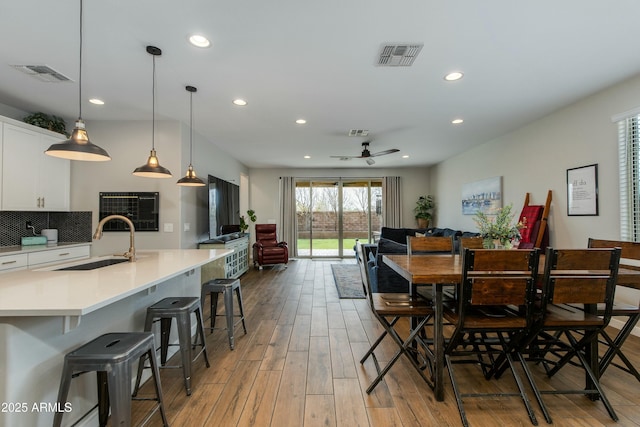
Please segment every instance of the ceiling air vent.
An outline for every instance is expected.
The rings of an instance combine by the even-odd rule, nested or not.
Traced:
[[[411,44],[407,43],[408,44],[385,44],[381,46],[378,57],[377,64],[379,66],[411,66],[424,45],[415,43]]]
[[[351,129],[348,134],[349,136],[362,137],[368,136],[369,130],[359,129]]]
[[[11,65],[16,69],[37,79],[44,82],[55,82],[53,83],[71,81],[71,79],[46,65]]]

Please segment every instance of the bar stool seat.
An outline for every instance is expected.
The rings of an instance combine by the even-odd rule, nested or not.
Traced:
[[[211,311],[210,322],[210,331],[215,330],[215,320],[217,316],[223,316],[217,314],[217,308],[218,294],[222,293],[225,307],[226,327],[228,334],[230,349],[233,350],[235,342],[234,335],[234,329],[237,324],[241,322],[243,327],[244,333],[247,334],[243,306],[241,288],[239,279],[225,278],[218,278],[202,284],[201,301],[204,307],[206,296],[210,294],[210,307]],[[239,309],[239,314],[234,314],[233,297],[234,290],[235,292]],[[239,319],[234,322],[235,316]]]
[[[200,301],[199,297],[167,297],[147,308],[145,324],[145,331],[151,331],[154,322],[160,321],[161,329],[161,343],[159,349],[161,353],[161,368],[178,368],[182,367],[186,394],[191,396],[191,378],[192,364],[202,353],[208,369],[210,366],[206,349],[203,322]],[[180,346],[181,360],[182,364],[178,366],[167,366],[168,346]],[[176,318],[179,344],[169,344],[172,318]],[[143,369],[148,367],[140,363],[134,390],[134,397],[139,388]],[[191,330],[191,313],[195,314],[197,323],[195,341],[192,343]],[[201,347],[199,352],[193,357],[193,349],[197,346]]]
[[[131,426],[131,396],[132,364],[139,360],[139,365],[143,364],[143,358],[148,357],[151,361],[152,376],[155,384],[156,398],[136,398],[136,400],[154,400],[158,402],[144,421],[146,423],[159,408],[164,426],[169,426],[164,407],[159,372],[155,357],[153,333],[145,332],[129,332],[125,333],[109,333],[101,336],[69,353],[65,357],[58,397],[58,408],[64,408],[72,379],[86,372],[96,371],[98,380],[98,401],[99,422],[100,426],[106,426],[109,415],[109,409],[111,405],[111,426]],[[55,412],[53,426],[57,427],[61,425],[63,412]]]

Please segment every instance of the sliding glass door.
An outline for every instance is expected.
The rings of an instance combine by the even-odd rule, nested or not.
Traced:
[[[325,178],[321,179],[297,179],[296,186],[298,248],[298,257],[353,257],[355,241],[368,242],[372,241],[373,233],[379,231],[382,217],[382,183],[380,179],[366,179]]]

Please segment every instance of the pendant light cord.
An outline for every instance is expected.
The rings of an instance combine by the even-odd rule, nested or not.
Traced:
[[[157,56],[153,55],[153,66],[152,89],[152,150],[155,150],[155,113],[156,79],[156,57]]]
[[[82,59],[83,53],[83,0],[80,0],[80,9],[79,42],[80,40],[79,47],[79,76],[78,80],[79,84],[78,96],[79,110],[79,119],[82,120],[82,67],[83,57]]]
[[[192,165],[193,149],[193,92],[190,92],[190,165]]]

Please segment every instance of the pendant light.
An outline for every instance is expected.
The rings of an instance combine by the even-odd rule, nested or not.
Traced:
[[[197,88],[190,86],[186,86],[186,90],[190,93],[190,162],[185,176],[177,181],[177,185],[184,186],[190,186],[194,187],[199,186],[206,186],[205,182],[196,176],[194,169],[192,165],[193,145],[193,95],[197,90]]]
[[[78,92],[79,98],[79,116],[76,122],[70,139],[52,145],[44,152],[48,155],[55,157],[73,160],[88,161],[108,161],[112,159],[105,150],[90,142],[82,116],[82,57],[83,25],[83,1],[80,0],[80,38],[79,75],[78,82],[79,88]]]
[[[153,59],[152,108],[152,148],[147,163],[135,169],[133,175],[152,178],[171,178],[172,176],[171,172],[167,169],[161,166],[156,155],[155,146],[155,101],[156,79],[155,63],[156,57],[161,55],[162,53],[161,49],[153,46],[147,46],[146,51],[151,54]]]

